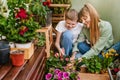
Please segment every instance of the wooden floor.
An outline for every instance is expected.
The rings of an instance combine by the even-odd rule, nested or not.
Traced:
[[[0,65],[0,80],[44,80],[43,77],[44,77],[45,69],[45,64],[46,58],[45,47],[40,47],[36,49],[35,50],[35,51],[33,55],[29,60],[25,60],[24,65],[20,66],[21,67],[15,67],[11,65],[13,64],[9,63],[4,65]]]

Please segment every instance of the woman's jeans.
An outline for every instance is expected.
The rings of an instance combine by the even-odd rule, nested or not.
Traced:
[[[61,37],[61,47],[65,49],[65,56],[71,56],[72,52],[73,42],[72,43],[73,39],[73,35],[71,31],[69,30],[68,30],[64,32],[63,33]]]
[[[120,42],[117,43],[111,47],[111,48],[115,49],[118,54],[120,55]]]
[[[84,54],[89,50],[90,50],[91,46],[90,48],[90,45],[85,42],[80,42],[79,44],[78,42],[77,48],[78,48],[80,53],[83,55]],[[112,47],[107,50],[106,51],[106,52],[110,49],[112,48],[115,49],[118,54],[120,54],[120,42],[117,43],[112,46]],[[97,56],[102,57],[102,55],[100,54]]]

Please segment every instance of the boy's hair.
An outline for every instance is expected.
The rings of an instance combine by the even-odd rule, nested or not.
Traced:
[[[71,9],[67,11],[65,15],[65,19],[68,19],[73,21],[74,20],[78,20],[78,13],[75,9]]]

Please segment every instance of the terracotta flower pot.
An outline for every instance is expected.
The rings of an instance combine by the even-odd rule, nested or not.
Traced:
[[[16,66],[20,66],[24,64],[24,52],[19,50],[15,51],[14,51],[10,53],[11,60],[13,65]]]

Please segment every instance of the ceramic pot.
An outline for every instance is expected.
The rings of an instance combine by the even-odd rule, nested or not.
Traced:
[[[28,42],[30,43],[22,43],[24,44],[19,43],[15,43],[16,48],[30,48],[32,44],[32,42]]]
[[[9,61],[9,57],[10,49],[8,42],[2,41],[0,41],[0,64],[4,64],[8,62]]]

